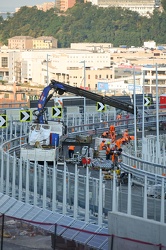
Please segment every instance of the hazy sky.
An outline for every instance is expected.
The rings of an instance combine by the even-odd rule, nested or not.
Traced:
[[[6,12],[6,11],[10,12],[11,11],[15,11],[15,8],[23,6],[33,6],[37,4],[41,4],[45,2],[54,2],[54,0],[49,0],[51,1],[47,0],[0,0],[0,12]]]

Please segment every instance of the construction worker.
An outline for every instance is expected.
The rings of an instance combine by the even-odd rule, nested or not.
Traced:
[[[126,128],[123,134],[123,138],[125,142],[128,142],[129,140],[128,128],[127,130]]]
[[[72,158],[74,153],[75,147],[74,145],[72,145],[68,146],[69,159],[70,158]]]
[[[121,148],[122,142],[123,141],[120,137],[119,139],[117,139],[115,143],[118,149]]]
[[[119,113],[116,118],[118,121],[120,121],[122,119],[122,115],[123,114]],[[121,123],[121,122],[117,122],[117,125],[120,125]]]
[[[112,162],[114,167],[117,165],[119,156],[121,155],[122,150],[120,147],[119,150],[116,144],[113,149],[112,147],[111,150],[110,154]]]
[[[111,151],[110,142],[107,142],[106,153],[106,160],[110,160],[110,155]]]
[[[99,146],[99,150],[105,150],[106,149],[105,140],[102,140],[102,141]]]
[[[103,131],[102,138],[108,138],[108,131],[105,131],[104,133]]]
[[[113,125],[111,125],[109,129],[109,138],[110,138],[112,143],[114,143],[116,138],[115,130],[115,126]]]

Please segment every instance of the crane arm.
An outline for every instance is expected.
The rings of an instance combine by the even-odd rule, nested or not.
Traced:
[[[61,95],[65,92],[69,92],[74,94],[78,96],[82,96],[103,104],[106,104],[113,107],[126,111],[130,113],[134,114],[134,105],[126,102],[123,102],[112,97],[107,96],[103,96],[92,92],[87,90],[76,87],[71,86],[64,83],[61,83],[57,81],[53,80],[51,80],[51,84],[52,86],[59,95]]]
[[[126,111],[130,113],[134,114],[134,105],[126,102],[123,102],[112,97],[107,96],[103,96],[92,92],[87,90],[76,87],[71,86],[67,84],[59,82],[55,80],[51,80],[51,82],[48,86],[44,88],[42,93],[39,99],[38,104],[38,114],[35,113],[36,111],[34,113],[37,117],[37,122],[41,124],[43,124],[45,123],[43,115],[44,111],[44,109],[47,103],[51,98],[54,95],[52,94],[49,95],[50,90],[54,89],[53,90],[60,95],[62,95],[66,92],[68,92],[74,94],[78,96],[82,96],[101,103],[105,105],[106,104],[113,107]]]

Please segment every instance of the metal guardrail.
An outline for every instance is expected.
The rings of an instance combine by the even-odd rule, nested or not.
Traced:
[[[9,141],[4,142],[1,146],[1,190],[8,194],[17,188],[17,193],[11,195],[20,200],[25,199],[26,202],[31,201],[35,206],[35,204],[45,208],[54,209],[60,207],[54,203],[58,201],[55,198],[55,194],[51,187],[53,187],[53,179],[55,176],[55,170],[49,168],[46,170],[43,166],[41,167],[35,164],[29,166],[27,162],[24,162],[16,157],[21,146],[27,143],[27,135],[23,135],[26,131],[26,126],[21,133],[22,134],[19,138],[14,138]],[[160,183],[162,179],[162,170],[165,171],[164,167],[157,164],[153,164],[130,155],[123,153],[123,161],[120,166],[126,171],[132,173],[133,179],[141,185],[144,185],[144,178],[146,175],[149,183]],[[103,182],[104,187],[101,184],[99,188],[99,180],[94,178],[90,179],[89,189],[90,195],[90,209],[94,221],[96,217],[92,214],[98,212],[99,201],[101,198],[103,201],[102,208],[100,212],[106,215],[112,208],[112,186],[108,183]],[[66,211],[72,214],[71,207],[73,208],[73,202],[74,198],[72,190],[75,190],[75,184],[74,175],[61,171],[56,173],[59,179],[58,184],[59,191],[62,195],[63,185],[68,195],[65,200],[61,195],[57,193],[57,197],[60,197],[61,211],[65,206]],[[78,175],[79,185],[81,187],[78,192],[79,208],[82,214],[85,207],[86,197],[85,193],[86,185],[86,177]],[[27,173],[32,170],[32,181],[29,175],[29,184],[27,184]],[[133,214],[140,216],[143,208],[140,207],[139,211]],[[124,212],[124,208],[127,205],[125,204],[118,210]],[[13,185],[13,177],[18,182]],[[104,217],[100,214],[102,218],[101,223],[105,221]],[[69,182],[63,182],[65,177]],[[127,195],[121,188],[122,194]],[[43,181],[39,181],[42,175]],[[76,132],[73,134],[80,134],[80,132]],[[87,133],[87,131],[83,131],[83,134]],[[102,196],[101,193],[100,188],[102,188]],[[54,195],[54,201],[51,199]],[[2,176],[6,179],[2,180]],[[18,178],[22,175],[22,179]],[[123,200],[123,202],[127,202],[127,200]],[[44,181],[46,177],[47,182]],[[101,197],[98,196],[100,192]],[[138,207],[136,204],[133,206]],[[142,206],[144,204],[138,204]],[[33,193],[33,198],[31,197]],[[69,203],[65,202],[69,201]]]
[[[161,184],[163,177],[166,186],[166,177],[165,179],[166,173],[166,166],[161,165],[146,161],[134,156],[130,155],[126,153],[122,153],[122,161],[120,164],[122,169],[127,172],[132,174],[134,176],[133,180],[135,179],[137,183],[138,183],[142,184],[144,181],[144,177],[146,174],[148,182],[151,183],[156,184],[160,183]]]

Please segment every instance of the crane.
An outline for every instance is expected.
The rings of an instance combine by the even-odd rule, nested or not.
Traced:
[[[33,113],[37,118],[36,122],[42,124],[46,122],[45,113],[45,107],[48,102],[52,97],[55,92],[59,95],[62,95],[67,92],[74,94],[78,96],[82,96],[101,103],[105,105],[105,104],[128,112],[134,114],[134,105],[126,102],[123,102],[112,97],[107,96],[103,96],[81,88],[75,87],[69,85],[55,80],[51,80],[50,84],[44,88],[39,99],[38,104],[38,109],[33,112]],[[52,89],[54,93],[49,94],[49,93]]]

